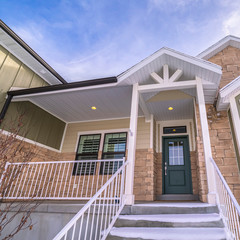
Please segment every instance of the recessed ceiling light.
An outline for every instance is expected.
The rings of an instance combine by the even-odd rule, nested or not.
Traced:
[[[94,106],[91,107],[92,110],[96,110],[96,107]]]
[[[169,107],[168,110],[171,110],[169,111],[173,110],[173,107]]]

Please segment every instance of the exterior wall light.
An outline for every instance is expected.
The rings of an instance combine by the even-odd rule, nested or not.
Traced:
[[[169,107],[168,110],[171,110],[169,111],[173,110],[173,107]]]

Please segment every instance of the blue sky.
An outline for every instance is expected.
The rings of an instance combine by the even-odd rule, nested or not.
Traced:
[[[0,0],[0,18],[12,29],[58,72],[68,81],[78,81],[109,76],[116,76],[130,67],[164,46],[195,56],[223,37],[229,34],[240,36],[240,5],[238,0],[47,0]]]

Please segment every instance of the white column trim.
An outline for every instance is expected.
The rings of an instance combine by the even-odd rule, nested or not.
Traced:
[[[153,143],[154,129],[154,119],[153,114],[151,114],[150,125],[150,148],[153,149]]]
[[[236,139],[239,152],[240,150],[240,133],[239,129],[240,125],[240,117],[239,115],[237,106],[235,97],[231,97],[233,98],[230,98],[230,109],[232,117],[232,119],[234,130],[236,137]]]
[[[202,134],[203,146],[204,150],[204,154],[206,169],[207,178],[208,190],[208,203],[215,204],[216,202],[216,192],[215,188],[216,188],[214,175],[214,171],[213,166],[210,159],[211,159],[212,155],[210,139],[206,110],[204,95],[202,82],[200,77],[196,77],[197,84],[196,88],[197,92],[197,96],[199,108],[200,119]]]
[[[129,205],[133,205],[134,203],[133,187],[134,183],[134,169],[135,163],[136,143],[137,130],[138,110],[139,97],[138,88],[138,83],[133,84],[132,93],[131,109],[130,122],[130,128],[129,126],[130,131],[128,145],[128,152],[127,159],[129,162],[126,172],[125,192],[125,196],[126,204]]]

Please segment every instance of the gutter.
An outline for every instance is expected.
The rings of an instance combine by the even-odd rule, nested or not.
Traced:
[[[14,96],[20,96],[24,95],[41,93],[46,92],[53,92],[61,90],[71,89],[98,85],[116,83],[117,81],[117,77],[107,77],[109,78],[104,78],[98,79],[88,80],[63,84],[53,85],[42,87],[40,87],[25,89],[10,91],[7,92],[7,98],[1,111],[0,116],[0,126],[6,114],[8,108]]]

